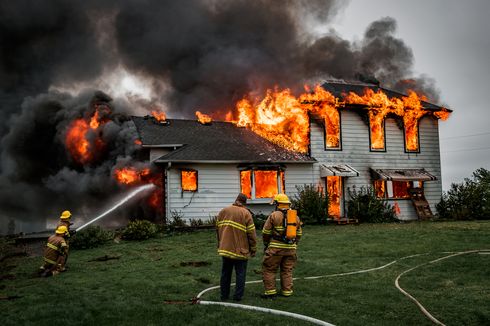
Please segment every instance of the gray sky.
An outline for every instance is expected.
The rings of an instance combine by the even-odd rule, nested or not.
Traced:
[[[452,116],[446,121],[440,123],[441,152],[443,183],[443,189],[447,190],[452,182],[460,182],[466,177],[470,177],[473,171],[481,167],[490,169],[490,129],[488,125],[490,121],[489,99],[490,95],[490,20],[488,16],[490,12],[490,0],[413,0],[409,1],[393,0],[353,0],[337,16],[333,27],[343,37],[349,40],[361,39],[366,28],[372,21],[388,16],[395,18],[398,23],[397,35],[412,48],[415,59],[415,75],[426,74],[435,79],[440,92],[441,103],[454,110]]]

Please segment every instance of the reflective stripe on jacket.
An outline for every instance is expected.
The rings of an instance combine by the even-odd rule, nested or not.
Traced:
[[[56,235],[51,235],[48,239],[44,253],[44,260],[51,264],[55,264],[59,257],[66,254],[68,248],[67,244],[65,240],[62,236]]]
[[[294,243],[289,244],[279,240],[283,235],[285,231],[283,223],[283,220],[285,217],[282,211],[275,211],[270,214],[265,223],[262,231],[263,235],[263,241],[265,245],[271,248],[286,249],[297,249],[297,244],[302,236],[302,232],[301,223],[299,217],[297,217],[296,225],[296,239]]]
[[[218,242],[218,254],[228,258],[245,260],[247,259],[256,252],[256,233],[251,213],[244,207],[236,203],[221,210],[218,215],[216,223]]]

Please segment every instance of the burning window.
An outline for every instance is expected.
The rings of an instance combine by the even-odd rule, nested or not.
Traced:
[[[415,188],[423,188],[423,181],[396,181],[374,180],[374,188],[377,198],[400,199],[406,199],[410,198],[409,190]]]
[[[340,134],[340,112],[336,109],[332,109],[330,110],[326,110],[325,115],[325,143],[326,149],[341,149]]]
[[[406,152],[419,152],[419,137],[418,124],[418,120],[408,120],[410,119],[404,117],[404,122],[405,144],[405,148]]]
[[[181,179],[182,191],[197,191],[198,185],[197,187],[198,173],[196,170],[181,170]]]
[[[285,184],[284,171],[278,170],[267,170],[252,169],[248,170],[244,170],[240,171],[240,178],[241,192],[251,199],[270,198],[279,193],[283,193],[285,190]]]
[[[373,151],[385,151],[385,120],[383,114],[376,114],[369,111],[370,133],[370,149]]]

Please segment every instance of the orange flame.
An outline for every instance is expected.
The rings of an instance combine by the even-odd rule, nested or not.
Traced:
[[[117,181],[122,184],[131,185],[143,183],[149,179],[150,174],[150,170],[147,168],[142,170],[138,170],[132,167],[124,167],[126,168],[116,169],[114,173],[114,176]]]
[[[134,142],[135,145],[142,145],[142,141],[139,139],[135,139]]]
[[[434,112],[434,116],[442,120],[442,121],[446,121],[449,117],[451,113],[446,109],[442,109],[444,110]]]
[[[277,176],[277,171],[262,171],[257,170],[254,171],[255,187],[255,198],[270,198],[274,197],[274,195],[278,193]]]
[[[103,149],[105,145],[100,136],[96,133],[96,137],[90,142],[87,137],[89,132],[96,132],[98,128],[105,124],[108,121],[101,119],[99,110],[97,108],[92,117],[88,121],[84,118],[77,119],[72,122],[69,127],[65,139],[65,144],[71,156],[77,163],[82,164],[90,163],[95,159],[99,152]]]
[[[166,120],[166,116],[165,112],[159,111],[154,111],[156,110],[152,111],[151,110],[151,115],[159,122],[165,122]]]
[[[208,124],[212,122],[212,118],[209,116],[200,112],[201,111],[196,111],[195,114],[198,120],[201,124]]]
[[[191,171],[193,170],[188,171],[182,170],[181,173],[182,190],[187,191],[196,191],[197,189],[197,171]]]
[[[250,170],[240,171],[240,179],[241,189],[241,193],[245,194],[250,200],[251,196],[251,172]]]
[[[341,213],[340,207],[341,199],[341,176],[327,176],[327,192],[330,200],[329,205],[328,211],[329,215],[339,220]]]

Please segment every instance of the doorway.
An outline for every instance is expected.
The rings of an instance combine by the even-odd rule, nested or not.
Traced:
[[[343,214],[343,197],[342,176],[326,176],[326,187],[329,198],[329,209],[328,211],[329,215],[335,219],[339,220]]]

